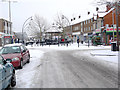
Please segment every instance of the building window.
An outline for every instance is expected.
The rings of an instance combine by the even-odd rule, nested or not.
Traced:
[[[93,30],[93,26],[91,26],[91,30]]]
[[[92,23],[90,21],[92,20],[89,20],[89,23]]]
[[[81,32],[83,32],[83,24],[81,22]]]
[[[5,20],[3,23],[4,27],[6,23],[5,24]]]
[[[6,32],[4,29],[4,34]]]
[[[85,26],[85,22],[84,20],[84,24]]]
[[[93,18],[92,17],[91,22],[93,22]]]
[[[103,20],[101,20],[101,28],[103,25]]]
[[[90,25],[89,27],[89,32],[90,30]]]
[[[77,25],[75,28],[74,26],[74,29],[75,31],[80,29],[79,28]]]

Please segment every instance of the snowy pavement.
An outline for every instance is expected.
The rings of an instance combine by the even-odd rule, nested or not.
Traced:
[[[30,61],[30,63],[29,63],[25,65],[24,65],[23,69],[18,69],[16,70],[17,84],[15,88],[29,88],[32,82],[34,74],[35,74],[36,70],[35,71],[36,66],[37,66],[41,63],[41,59],[40,59],[42,56],[44,52],[39,50],[32,50],[31,48],[30,52],[31,56]]]
[[[29,48],[31,55],[31,59],[30,63],[25,65],[23,68],[23,69],[16,70],[17,80],[17,84],[15,88],[110,88],[114,87],[113,88],[117,87],[117,68],[114,66],[118,64],[113,63],[112,65],[110,62],[102,61],[101,63],[100,60],[94,58],[89,56],[87,53],[89,51],[85,50],[58,50],[42,47],[37,48],[31,47],[33,48]]]
[[[57,45],[47,46],[36,46],[30,47],[32,46],[27,46],[27,47],[30,51],[31,56],[30,63],[25,65],[24,65],[23,69],[18,69],[16,70],[17,84],[15,87],[16,88],[96,88],[94,87],[100,88],[117,87],[117,78],[118,60],[118,52],[112,52],[110,49],[112,48],[109,46],[92,46],[88,47],[84,45],[80,45],[78,48],[76,43],[68,46],[62,46],[58,47]],[[104,54],[102,55],[97,55],[99,54]],[[110,56],[108,55],[109,53],[110,55]]]
[[[118,63],[118,59],[120,59],[119,55],[120,57],[120,52],[116,51],[111,51],[111,46],[105,46],[101,45],[97,46],[89,46],[88,48],[87,44],[80,44],[79,48],[77,44],[78,43],[75,43],[68,46],[68,48],[65,44],[65,46],[63,45],[58,47],[57,45],[52,45],[48,46],[50,45],[45,46],[41,47],[43,46],[33,46],[35,47],[28,46],[28,48],[40,48],[45,49],[43,48],[50,50],[88,50],[88,52],[86,52],[87,54],[88,55],[95,58],[100,58],[102,60],[108,61],[116,63]]]

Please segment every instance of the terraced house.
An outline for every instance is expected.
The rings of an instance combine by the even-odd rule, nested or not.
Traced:
[[[114,41],[116,41],[116,17],[115,8],[113,7],[114,8],[110,8],[107,6],[106,5],[107,9],[107,10],[103,12],[98,12],[97,15],[88,16],[88,17],[86,16],[85,18],[81,17],[78,23],[76,23],[72,24],[72,34],[74,41],[76,41],[78,36],[80,37],[80,41],[82,41],[87,42],[90,37],[95,35],[99,35],[101,38],[101,40],[102,44],[106,45],[110,45],[114,38]],[[120,34],[120,12],[119,10],[118,20],[119,32],[119,36]],[[67,32],[71,31],[67,29],[69,29],[67,26],[66,32]],[[120,11],[120,6],[119,9]],[[113,33],[114,31],[114,35]]]

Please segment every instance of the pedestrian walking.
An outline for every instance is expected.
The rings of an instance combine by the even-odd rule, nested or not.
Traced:
[[[77,38],[78,48],[79,46],[79,38]]]
[[[88,48],[90,45],[89,46],[90,42],[89,44],[89,38],[88,41]]]

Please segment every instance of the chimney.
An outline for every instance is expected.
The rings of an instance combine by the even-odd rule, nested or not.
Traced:
[[[111,8],[110,4],[107,4],[106,7],[106,12],[108,12]]]

